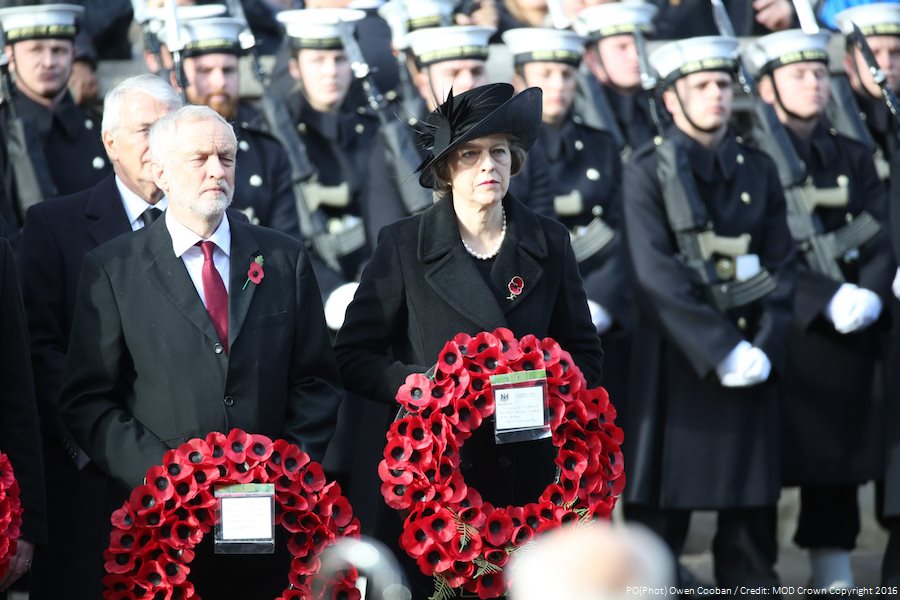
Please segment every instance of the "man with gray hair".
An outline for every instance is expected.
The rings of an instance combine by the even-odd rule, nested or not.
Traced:
[[[33,571],[31,598],[38,599],[56,597],[61,589],[73,600],[100,598],[103,569],[102,551],[108,543],[110,507],[105,504],[106,480],[71,439],[62,424],[58,410],[59,397],[75,302],[75,293],[85,253],[107,240],[143,227],[164,210],[166,201],[152,178],[147,131],[158,118],[182,105],[176,90],[156,76],[142,75],[126,79],[107,94],[101,128],[102,140],[114,171],[88,190],[33,205],[26,214],[22,241],[23,287],[30,336],[36,393],[42,424],[50,536],[48,545],[37,549]]]
[[[232,201],[238,145],[233,129],[217,112],[205,106],[186,106],[161,118],[151,129],[149,137],[154,179],[169,201],[165,215],[145,229],[110,241],[86,255],[77,298],[60,407],[66,426],[109,481],[111,491],[122,503],[130,490],[141,483],[148,468],[161,463],[164,452],[191,439],[235,428],[298,444],[312,459],[320,462],[331,436],[342,393],[317,284],[304,245],[293,237],[233,218],[224,211]],[[192,580],[199,595],[214,598],[256,598],[278,596],[286,585],[286,562],[280,576],[272,575],[272,557],[212,555],[212,549],[201,543],[192,566]],[[204,564],[209,578],[200,585],[198,564]]]

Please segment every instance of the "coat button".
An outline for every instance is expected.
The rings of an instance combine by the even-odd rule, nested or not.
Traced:
[[[101,157],[98,156],[93,158],[92,163],[92,167],[97,170],[103,169],[106,165],[106,161]]]
[[[512,462],[510,458],[506,456],[501,456],[497,458],[498,465],[502,468],[506,469],[511,466]]]
[[[249,143],[245,140],[241,140],[238,145],[240,150],[243,151],[248,151],[249,149]]]
[[[229,407],[233,406],[235,402],[233,397],[229,395],[224,398],[224,404]]]
[[[746,318],[742,316],[737,319],[737,325],[740,330],[746,330],[748,325]]]
[[[224,351],[224,347],[220,342],[216,342],[213,347],[214,352],[217,354],[222,354]]]

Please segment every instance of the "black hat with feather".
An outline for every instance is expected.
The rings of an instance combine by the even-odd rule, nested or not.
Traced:
[[[428,115],[424,122],[418,124],[417,144],[430,152],[415,172],[420,173],[419,182],[424,187],[433,189],[435,182],[432,167],[452,151],[468,141],[495,134],[507,134],[515,137],[527,151],[534,143],[539,135],[542,117],[542,94],[540,88],[529,88],[515,96],[514,87],[507,83],[497,83],[474,88],[455,96],[450,91],[446,101]]]

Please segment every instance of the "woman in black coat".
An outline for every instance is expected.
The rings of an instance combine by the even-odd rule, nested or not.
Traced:
[[[427,129],[418,139],[431,152],[421,168],[420,184],[435,190],[436,203],[425,211],[384,228],[336,340],[335,351],[347,390],[393,405],[397,391],[409,374],[425,372],[434,364],[443,345],[461,331],[473,335],[505,326],[519,338],[529,333],[541,338],[550,336],[572,355],[592,388],[600,383],[602,353],[598,336],[592,323],[577,266],[564,225],[537,215],[507,193],[510,178],[520,170],[527,150],[538,136],[541,120],[541,92],[533,87],[514,97],[511,84],[492,84],[452,97],[426,119]],[[488,422],[461,448],[461,466],[466,482],[496,506],[534,502],[554,475],[553,448],[549,440],[495,446]],[[511,294],[507,286],[517,275],[525,282],[519,295]]]

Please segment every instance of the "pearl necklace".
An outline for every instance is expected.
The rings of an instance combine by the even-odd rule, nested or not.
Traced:
[[[499,252],[506,234],[507,224],[505,209],[502,212],[502,226],[499,240],[495,250],[490,253],[479,253],[472,249],[461,236],[461,240],[467,252],[473,257],[479,260],[488,260],[495,257]]]

